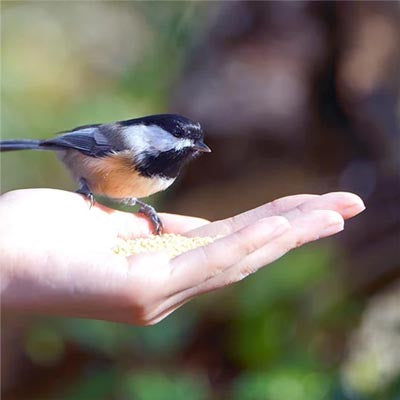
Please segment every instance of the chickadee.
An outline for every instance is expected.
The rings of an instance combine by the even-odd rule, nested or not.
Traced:
[[[64,131],[55,138],[44,140],[12,140],[0,141],[0,152],[29,149],[57,151],[59,157],[71,172],[73,176],[80,184],[78,192],[88,197],[92,206],[94,202],[94,193],[131,205],[140,204],[140,210],[151,219],[157,234],[162,233],[162,223],[154,208],[138,199],[166,189],[173,183],[186,163],[203,152],[211,152],[210,148],[203,142],[203,132],[200,125],[182,116],[171,114],[161,114],[107,124],[97,124],[81,126],[69,131]]]

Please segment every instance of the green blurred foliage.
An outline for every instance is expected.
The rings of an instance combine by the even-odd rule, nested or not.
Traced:
[[[116,383],[118,379],[118,370],[114,368],[96,371],[93,371],[79,379],[71,386],[65,389],[65,393],[58,397],[62,400],[106,400],[116,391]]]
[[[60,131],[89,123],[114,121],[165,111],[167,106],[167,92],[172,82],[178,77],[189,34],[202,21],[193,17],[205,8],[198,4],[173,3],[109,2],[62,2],[27,2],[3,3],[2,22],[2,58],[1,103],[2,108],[1,135],[2,139],[21,138],[47,138]],[[1,188],[3,192],[16,188],[48,186],[69,189],[74,187],[67,174],[52,154],[28,152],[17,154],[3,154],[1,158]]]
[[[156,399],[317,400],[329,399],[344,400],[367,399],[359,394],[344,392],[340,376],[340,359],[349,330],[357,324],[362,304],[346,297],[345,288],[334,265],[340,253],[327,241],[294,252],[236,286],[194,301],[155,326],[142,328],[91,320],[48,318],[37,318],[25,336],[25,353],[34,365],[43,368],[58,368],[66,359],[71,346],[86,355],[84,372],[42,399],[82,400],[121,399]],[[7,2],[2,4],[2,106],[1,131],[2,139],[48,137],[55,132],[83,124],[116,120],[165,111],[170,87],[177,80],[191,45],[201,33],[205,15],[212,7],[212,3],[188,2]],[[52,154],[28,152],[1,155],[1,191],[25,187],[47,186],[71,190],[74,186]],[[400,399],[400,387],[395,383],[372,395],[367,400]],[[220,384],[210,378],[215,362],[199,361],[201,355],[224,360],[217,369],[230,371]],[[199,339],[198,334],[216,322],[223,327]],[[214,334],[222,337],[216,346]]]
[[[331,379],[328,374],[317,372],[301,367],[296,369],[288,365],[286,368],[276,369],[266,373],[255,373],[243,375],[236,383],[233,399],[248,400],[279,400],[283,399],[300,400],[319,400],[327,398],[330,390],[330,383]]]
[[[238,313],[232,330],[234,334],[232,338],[231,351],[248,367],[265,367],[271,363],[275,364],[283,355],[288,353],[292,359],[296,354],[296,349],[291,348],[290,344],[296,345],[296,336],[307,334],[309,330],[314,333],[313,326],[319,322],[313,314],[315,307],[313,303],[324,299],[313,299],[313,292],[317,290],[319,282],[329,275],[329,263],[332,258],[332,250],[321,246],[316,246],[312,249],[300,249],[277,261],[273,268],[262,271],[256,276],[244,281],[237,298]],[[303,316],[303,319],[296,324],[300,312]],[[246,346],[240,346],[239,343],[246,343]],[[306,348],[302,352],[306,354]]]
[[[50,366],[57,364],[63,356],[64,350],[64,341],[60,334],[54,329],[52,325],[48,326],[40,322],[37,326],[32,326],[25,340],[25,349],[26,353],[36,365]]]
[[[185,400],[187,399],[200,400],[209,398],[210,394],[206,381],[198,376],[190,376],[186,374],[181,374],[174,376],[170,376],[156,371],[146,372],[129,371],[124,377],[124,381],[121,389],[127,398],[142,400],[150,400],[161,397],[166,400]]]

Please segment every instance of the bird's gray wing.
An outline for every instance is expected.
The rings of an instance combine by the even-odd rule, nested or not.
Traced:
[[[115,135],[111,128],[105,125],[89,125],[77,128],[72,131],[64,133],[54,138],[46,140],[41,143],[41,146],[46,147],[50,147],[54,149],[74,149],[86,155],[94,157],[102,157],[112,152],[121,150],[119,145],[112,140]]]

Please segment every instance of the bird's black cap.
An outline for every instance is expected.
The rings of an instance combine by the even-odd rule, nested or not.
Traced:
[[[169,132],[173,135],[179,138],[187,138],[196,140],[203,139],[203,132],[201,128],[200,124],[180,115],[174,114],[158,114],[134,119],[127,120],[118,122],[119,125],[123,126],[140,125],[156,125],[165,130]]]

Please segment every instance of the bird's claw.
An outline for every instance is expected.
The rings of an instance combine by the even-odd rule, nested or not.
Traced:
[[[81,187],[75,192],[84,195],[89,201],[89,208],[90,210],[93,206],[95,202],[94,196],[89,187],[86,180],[83,178],[80,179]]]
[[[94,206],[94,202],[95,202],[93,193],[89,193],[88,195],[87,193],[87,198],[88,198],[90,203],[89,208],[90,209]]]
[[[158,215],[155,209],[151,206],[146,204],[142,204],[139,210],[139,212],[145,214],[151,221],[154,227],[154,230],[157,235],[161,235],[163,231],[163,226],[161,220]]]

